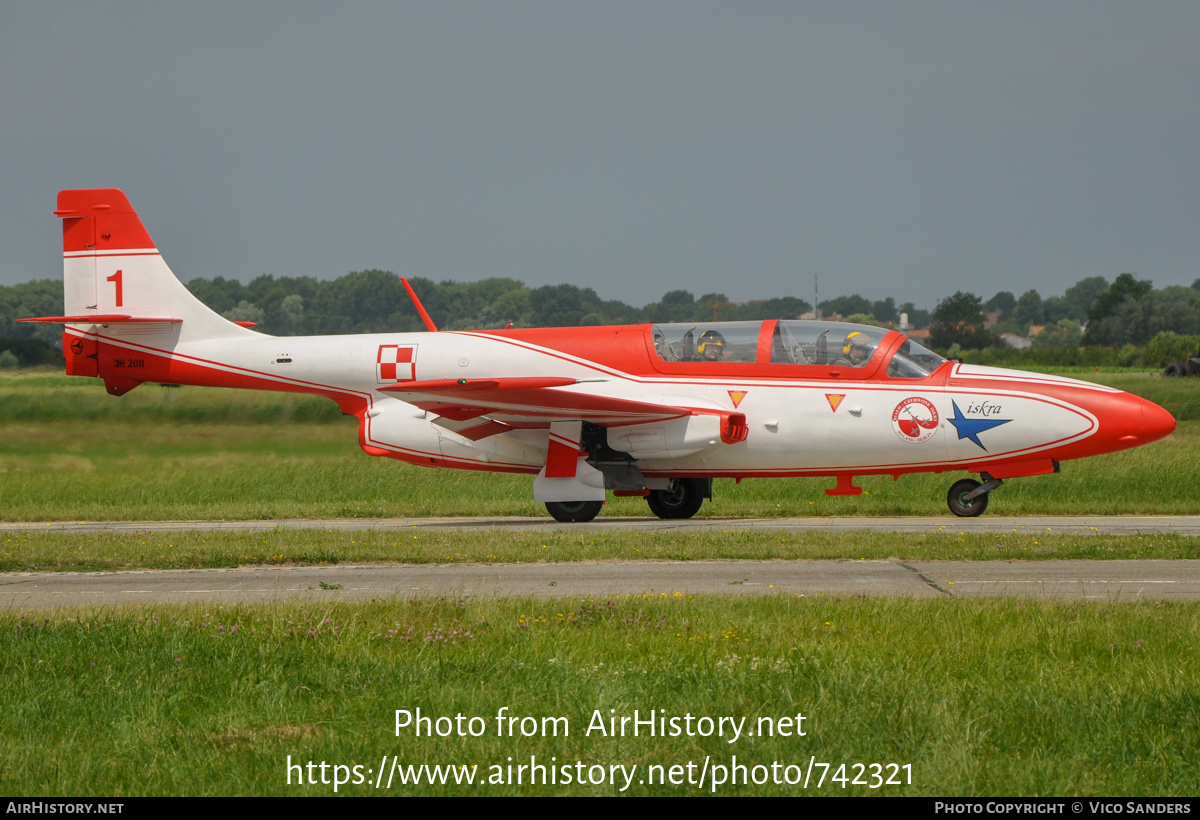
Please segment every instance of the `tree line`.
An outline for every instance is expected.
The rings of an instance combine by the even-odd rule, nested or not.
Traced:
[[[600,298],[594,289],[566,284],[530,288],[516,279],[496,278],[464,283],[416,278],[409,281],[440,329],[606,325],[651,322],[725,321],[794,318],[813,310],[810,301],[793,295],[734,304],[726,293],[695,294],[684,289],[669,291],[657,301],[639,307]],[[259,276],[247,283],[222,277],[193,279],[185,286],[211,309],[231,320],[255,322],[258,330],[275,335],[309,335],[417,331],[425,328],[396,274],[380,270],[364,270],[323,281],[312,277]],[[41,280],[12,286],[0,286],[0,336],[55,341],[59,332],[51,325],[11,325],[11,320],[22,316],[53,315],[62,313],[62,284],[56,280]],[[874,302],[856,294],[824,300],[820,306],[824,315],[852,316],[882,325],[895,324],[904,312],[919,326],[928,320],[929,311],[907,302],[898,306],[892,297]]]
[[[929,327],[931,346],[943,352],[1003,346],[1002,332],[1025,336],[1031,326],[1046,326],[1034,339],[1035,347],[1144,344],[1161,332],[1200,335],[1200,279],[1190,288],[1176,286],[1155,290],[1150,282],[1125,272],[1111,282],[1100,276],[1084,278],[1060,295],[1043,299],[1035,289],[1018,296],[1002,290],[986,301],[962,290],[944,299],[931,311],[889,298],[874,302],[856,294],[821,301],[822,314],[862,323],[894,327],[906,313],[910,327]],[[734,304],[725,293],[694,294],[684,289],[667,292],[658,301],[639,307],[600,298],[594,289],[565,284],[529,288],[517,279],[497,278],[465,283],[417,278],[410,282],[440,329],[600,325],[651,322],[692,322],[795,318],[812,311],[812,303],[795,295]],[[261,332],[284,336],[418,331],[425,328],[396,273],[366,269],[323,281],[312,277],[259,276],[247,283],[221,277],[191,279],[186,287],[213,310],[234,321],[251,321]],[[62,330],[54,325],[12,323],[13,318],[62,314],[62,281],[40,280],[0,288],[0,351],[10,351],[0,365],[56,363]],[[988,329],[986,311],[996,312],[1000,322]]]
[[[1062,295],[1042,299],[1036,290],[1028,291],[1018,298],[1008,292],[999,292],[985,303],[977,295],[960,291],[938,303],[931,316],[930,342],[937,349],[977,350],[1005,346],[999,336],[1007,332],[1026,337],[1034,327],[1040,329],[1032,338],[1033,348],[1110,347],[1147,344],[1162,334],[1200,336],[1200,278],[1189,287],[1175,286],[1155,289],[1149,280],[1140,280],[1132,273],[1122,273],[1111,283],[1102,277],[1089,277],[1078,282]],[[989,310],[997,314],[998,322],[990,328],[986,327]]]

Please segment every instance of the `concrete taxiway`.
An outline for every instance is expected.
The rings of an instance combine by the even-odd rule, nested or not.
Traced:
[[[530,564],[370,565],[76,573],[9,573],[0,575],[0,607],[36,609],[134,604],[217,603],[230,604],[290,601],[350,601],[448,597],[530,597],[535,598],[688,595],[866,596],[949,597],[1005,596],[1106,601],[1161,600],[1200,601],[1200,560],[907,562],[849,561],[797,561],[585,562]]]
[[[952,597],[1017,596],[1079,600],[1200,600],[1200,560],[907,562],[901,561],[804,561],[585,562],[530,564],[366,565],[76,573],[0,573],[0,608],[41,608],[210,602],[228,604],[302,600],[358,600],[433,597],[527,597],[542,598],[629,595],[788,595]],[[1154,534],[1200,535],[1200,516],[1029,517],[795,518],[701,518],[668,522],[653,518],[601,518],[586,524],[560,524],[547,518],[482,518],[305,519],[261,521],[40,522],[0,523],[0,532],[155,532],[209,530],[267,531],[280,529],[357,530],[459,530],[494,528],[516,531],[709,531],[959,533]]]

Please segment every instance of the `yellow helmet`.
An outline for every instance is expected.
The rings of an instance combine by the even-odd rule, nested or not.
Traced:
[[[723,349],[726,344],[726,340],[722,334],[713,330],[709,330],[702,334],[697,345],[697,353],[703,355],[707,346],[710,345]]]
[[[852,348],[856,346],[864,347],[870,351],[873,347],[873,343],[869,336],[861,332],[856,331],[851,333],[845,338],[842,350],[843,354],[848,356]]]

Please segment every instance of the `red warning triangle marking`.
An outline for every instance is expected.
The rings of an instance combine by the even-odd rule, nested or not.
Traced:
[[[836,412],[840,404],[845,397],[845,394],[824,394],[833,412]]]
[[[727,392],[730,397],[735,409],[736,409],[747,394],[748,391],[735,391],[731,390]]]

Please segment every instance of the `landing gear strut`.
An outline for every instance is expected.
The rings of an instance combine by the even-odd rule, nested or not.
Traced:
[[[673,479],[669,490],[652,490],[646,498],[651,511],[658,517],[664,519],[689,519],[697,513],[706,497],[711,498],[711,480],[701,479]]]
[[[993,478],[985,472],[980,475],[985,479],[984,484],[972,479],[963,479],[953,484],[948,493],[947,499],[948,505],[952,513],[960,517],[972,517],[980,515],[987,508],[989,493],[1003,484],[1001,480]]]
[[[557,521],[565,523],[578,522],[587,522],[593,520],[602,509],[604,501],[577,501],[575,502],[545,502],[545,506],[552,517]]]

